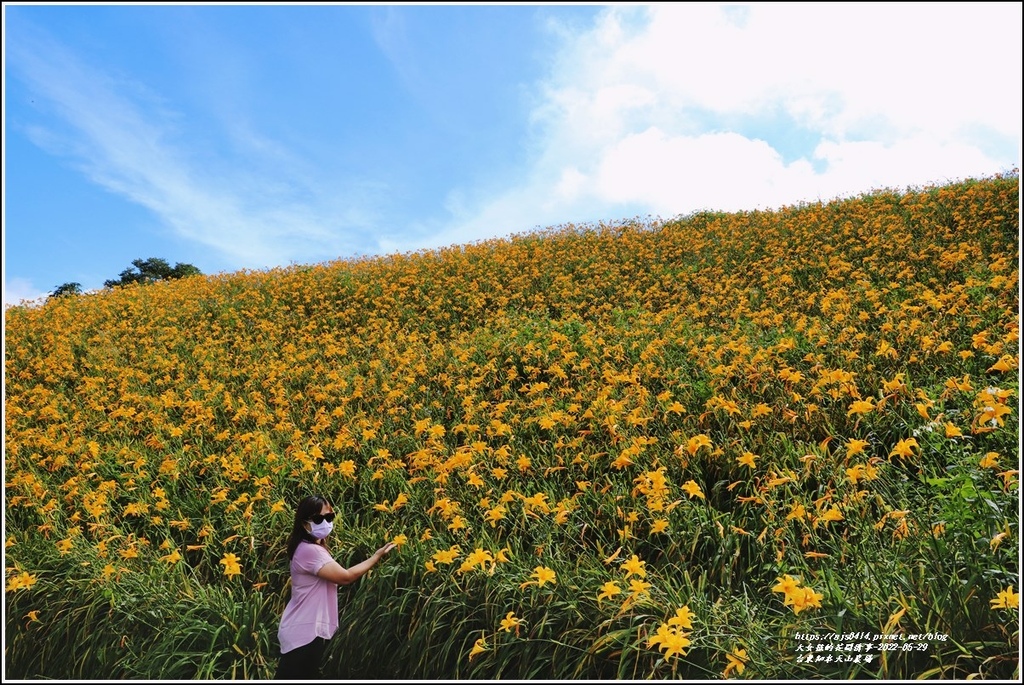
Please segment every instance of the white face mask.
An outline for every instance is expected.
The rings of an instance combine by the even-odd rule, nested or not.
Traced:
[[[310,521],[310,533],[317,539],[324,539],[330,534],[333,529],[333,523],[326,520],[318,524],[314,522]]]

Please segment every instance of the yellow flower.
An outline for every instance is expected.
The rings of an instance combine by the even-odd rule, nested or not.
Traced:
[[[786,516],[786,520],[796,519],[799,520],[804,518],[808,515],[805,508],[800,502],[794,502],[791,509],[790,513]]]
[[[736,460],[740,465],[744,465],[754,469],[756,465],[755,461],[759,456],[747,451]]]
[[[838,507],[834,506],[825,512],[819,517],[815,519],[815,526],[820,522],[826,523],[843,520],[844,517]]]
[[[768,481],[765,487],[771,488],[791,482],[793,482],[796,480],[794,476],[790,475],[784,476],[775,476]]]
[[[999,468],[998,460],[999,454],[995,452],[988,452],[980,460],[978,465],[982,468]]]
[[[986,424],[992,427],[997,426],[1004,426],[1004,421],[1003,416],[1012,413],[1012,409],[1006,405],[999,402],[995,402],[991,405],[983,406],[976,418],[977,425]]]
[[[11,577],[8,582],[5,590],[9,592],[22,589],[30,589],[37,581],[36,577],[24,571],[19,574]]]
[[[952,423],[948,421],[945,425],[945,437],[947,438],[962,437],[963,434],[960,428],[959,428]]]
[[[485,520],[489,522],[492,527],[496,527],[498,521],[504,518],[506,510],[503,505],[499,505],[487,511],[484,516]]]
[[[665,519],[657,519],[652,522],[650,533],[653,534],[657,534],[663,532],[668,529],[669,525],[669,521]]]
[[[845,470],[848,480],[849,478],[850,483],[856,485],[859,479],[864,477],[865,465],[859,464]]]
[[[481,548],[476,548],[473,552],[468,555],[459,569],[459,573],[464,573],[472,570],[478,566],[482,567],[489,562],[493,565],[494,559],[492,554],[488,551]]]
[[[456,545],[447,550],[436,551],[432,557],[437,563],[450,564],[457,558],[460,552],[460,548]]]
[[[219,563],[225,566],[224,573],[228,577],[241,574],[241,570],[238,557],[232,553],[226,553],[222,558]]]
[[[850,405],[847,415],[848,416],[855,414],[864,414],[872,411],[875,407],[871,399],[870,398],[866,400],[857,400]]]
[[[778,592],[783,593],[788,596],[799,587],[799,583],[800,581],[787,574],[782,578],[778,579],[777,585],[772,588],[772,592]]]
[[[864,452],[869,443],[865,440],[855,439],[850,439],[847,444],[847,457],[851,457]]]
[[[799,614],[803,609],[814,607],[821,607],[820,601],[824,596],[810,588],[800,588],[790,596],[787,597],[787,602],[793,606],[794,613]]]
[[[680,487],[692,498],[695,497],[703,498],[705,497],[698,484],[694,480],[689,480]]]
[[[991,607],[994,609],[1019,609],[1019,594],[1014,593],[1013,588],[1009,587],[998,593],[995,599],[990,600]]]
[[[639,559],[637,555],[634,554],[629,560],[622,562],[621,566],[625,574],[625,578],[635,575],[641,578],[646,577],[645,561]]]
[[[893,456],[908,457],[913,456],[913,448],[920,448],[915,438],[901,439],[890,453],[889,456],[890,460]]]
[[[702,447],[711,447],[712,443],[708,435],[700,434],[699,435],[689,438],[685,449],[692,457]]]
[[[672,626],[677,626],[681,628],[692,629],[692,618],[693,614],[687,605],[677,609],[675,616],[669,619],[667,623]]]
[[[182,557],[177,549],[170,553],[170,554],[160,557],[160,560],[165,562],[171,565],[180,561]]]
[[[684,654],[684,649],[692,643],[688,638],[688,634],[673,628],[666,624],[661,624],[658,629],[655,635],[648,640],[648,646],[651,647],[658,645],[660,650],[664,653],[664,658],[668,659],[674,656]]]
[[[812,588],[800,587],[800,581],[786,574],[772,589],[773,592],[779,592],[785,594],[784,605],[792,606],[795,614],[798,614],[806,608],[821,607],[820,601],[824,595],[815,592]]]
[[[521,584],[521,589],[534,583],[540,587],[549,582],[556,585],[556,574],[552,569],[542,566],[536,566],[532,575],[534,579]]]
[[[599,602],[604,599],[609,599],[621,593],[622,591],[620,587],[614,581],[608,581],[601,587],[601,591],[598,595],[598,600]]]
[[[1003,355],[998,361],[987,369],[989,371],[995,371],[1006,372],[1011,370],[1016,366],[1016,361],[1012,355]]]
[[[391,539],[392,544],[393,542],[398,548],[408,543],[408,537],[404,534],[400,534]]]
[[[618,470],[621,470],[631,465],[633,462],[625,452],[622,452],[610,465]]]
[[[638,579],[631,579],[629,580],[631,596],[635,598],[645,594],[652,586],[652,584],[646,582]]]
[[[501,623],[501,629],[506,632],[511,632],[514,627],[517,637],[519,634],[519,628],[522,623],[521,619],[515,617],[514,612],[509,611]]]
[[[469,659],[472,660],[474,656],[483,652],[487,650],[488,646],[487,645],[484,636],[475,641],[474,645],[469,654]]]
[[[737,675],[741,675],[745,669],[745,665],[748,657],[745,649],[738,648],[734,648],[733,652],[725,655],[728,663],[723,671],[723,677],[727,678],[734,669]]]

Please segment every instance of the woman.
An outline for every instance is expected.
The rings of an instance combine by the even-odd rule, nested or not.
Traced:
[[[290,561],[291,593],[281,619],[278,635],[282,653],[275,679],[304,680],[317,677],[327,642],[338,629],[338,586],[351,584],[365,574],[396,546],[391,542],[380,548],[369,558],[349,568],[344,568],[333,559],[324,542],[333,527],[334,512],[330,502],[325,497],[311,496],[301,501],[297,508],[293,527],[287,548]]]

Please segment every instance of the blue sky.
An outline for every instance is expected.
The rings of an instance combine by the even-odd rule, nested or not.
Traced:
[[[4,3],[4,305],[38,299],[67,281],[94,290],[142,257],[189,263],[210,274],[438,248],[565,224],[671,217],[705,209],[753,210],[992,175],[1019,167],[1021,144],[1021,3],[890,3],[756,3],[749,5],[662,2],[591,5],[509,4],[51,5]]]

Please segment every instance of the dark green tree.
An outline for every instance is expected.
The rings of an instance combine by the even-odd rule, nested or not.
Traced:
[[[80,283],[76,282],[69,282],[58,285],[50,296],[50,298],[60,297],[66,295],[78,295],[82,294],[82,287]]]
[[[176,263],[172,268],[165,259],[157,258],[132,260],[133,266],[121,272],[118,279],[111,279],[104,282],[104,286],[109,288],[137,283],[148,284],[156,281],[182,278],[187,276],[202,275],[201,271],[192,264]]]

